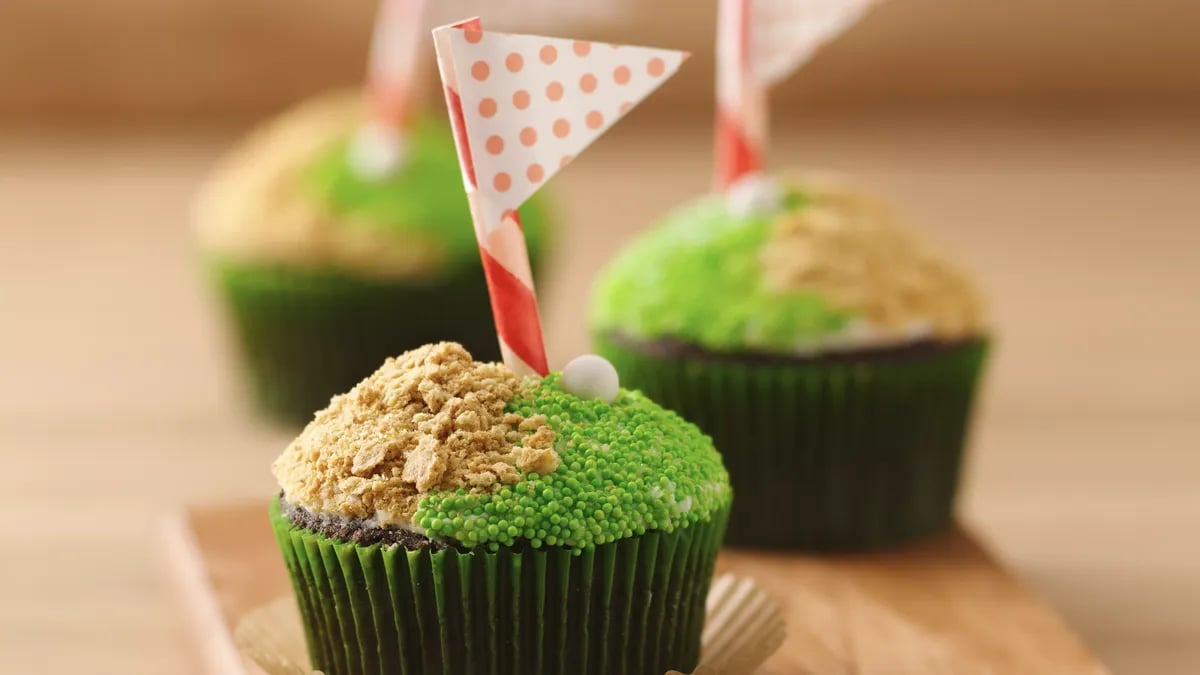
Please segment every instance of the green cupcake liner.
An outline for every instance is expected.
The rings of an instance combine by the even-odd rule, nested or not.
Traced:
[[[290,524],[276,499],[270,509],[271,519],[291,577],[305,629],[313,666],[329,675],[562,675],[661,675],[671,668],[689,672],[698,665],[707,594],[729,511],[670,533],[654,532],[604,545],[576,556],[562,548],[488,551],[420,550],[339,542]]]
[[[905,543],[945,529],[952,522],[971,411],[989,347],[986,340],[905,353],[789,363],[739,362],[730,357],[652,355],[608,336],[596,336],[597,351],[615,365],[625,387],[639,389],[663,406],[671,408],[709,434],[722,455],[737,495],[726,544],[739,546],[829,551],[880,548]]]
[[[300,425],[311,420],[314,412],[326,406],[332,396],[347,391],[381,365],[386,358],[427,343],[450,340],[462,343],[477,359],[492,360],[500,358],[485,280],[480,270],[472,269],[429,282],[370,280],[341,273],[212,261],[208,266],[228,309],[252,393],[263,411],[286,424]]]

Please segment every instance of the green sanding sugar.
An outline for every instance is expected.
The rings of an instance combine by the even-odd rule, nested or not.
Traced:
[[[599,400],[583,400],[562,390],[559,375],[553,373],[525,396],[510,401],[508,410],[527,416],[543,414],[557,434],[555,447],[562,460],[558,470],[546,475],[529,474],[520,482],[489,493],[433,492],[422,499],[413,520],[432,538],[450,538],[470,546],[484,544],[494,550],[526,539],[535,548],[558,545],[578,551],[655,530],[667,532],[706,519],[729,502],[732,496],[727,473],[710,439],[695,426],[636,392],[623,390],[612,404]]]
[[[765,286],[759,254],[771,235],[771,220],[763,217],[741,218],[728,213],[721,198],[708,197],[682,208],[628,246],[603,272],[596,285],[592,315],[593,328],[602,332],[619,332],[638,339],[674,338],[716,350],[757,349],[771,351],[790,351],[844,328],[852,317],[813,293],[776,293]],[[805,199],[794,193],[789,199],[789,208],[804,208]]]
[[[334,212],[345,216],[352,225],[386,228],[416,235],[435,238],[443,244],[450,260],[462,264],[478,265],[477,245],[453,139],[445,122],[421,119],[410,133],[407,164],[398,173],[381,179],[363,178],[347,162],[348,138],[332,144],[310,164],[303,179],[315,195]],[[541,251],[546,221],[546,208],[537,198],[530,200],[521,210],[522,223],[531,253]]]

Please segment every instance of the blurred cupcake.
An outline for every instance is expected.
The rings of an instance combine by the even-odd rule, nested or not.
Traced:
[[[335,397],[273,465],[283,493],[271,506],[271,517],[298,600],[314,667],[329,675],[447,673],[572,673],[603,675],[660,675],[671,668],[689,672],[697,665],[707,591],[731,502],[727,474],[710,440],[695,427],[640,394],[611,388],[612,402],[573,394],[596,380],[573,372],[523,380],[502,365],[475,361],[460,345],[442,343],[414,350],[392,360],[345,395]]]
[[[281,419],[300,423],[370,372],[389,355],[435,340],[456,339],[478,354],[498,355],[486,290],[452,137],[446,125],[418,119],[406,134],[404,163],[389,171],[396,158],[365,156],[360,148],[388,148],[387,144],[362,143],[361,135],[370,131],[360,93],[329,94],[306,102],[254,132],[222,161],[201,191],[195,212],[203,258],[231,314],[252,387],[263,409]],[[533,260],[542,250],[545,211],[535,202],[522,213]]]
[[[629,246],[604,272],[596,288],[592,326],[599,352],[614,363],[626,384],[679,413],[709,433],[722,453],[740,497],[731,517],[729,544],[814,549],[857,549],[899,544],[946,528],[952,520],[969,418],[987,349],[987,334],[978,293],[967,276],[927,248],[880,203],[825,179],[781,183],[756,175],[739,182],[726,196],[710,196],[683,208]]]

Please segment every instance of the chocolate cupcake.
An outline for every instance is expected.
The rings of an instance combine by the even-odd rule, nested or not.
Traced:
[[[330,94],[306,102],[257,130],[222,161],[199,194],[195,213],[203,259],[230,315],[251,386],[264,411],[298,425],[375,369],[387,356],[439,339],[456,339],[480,355],[498,356],[487,293],[452,137],[445,124],[420,119],[409,130],[404,161],[394,170],[363,171],[363,161],[352,161],[365,114],[359,93]],[[545,213],[536,201],[522,213],[532,258],[536,261],[542,249]]]
[[[952,520],[970,414],[989,341],[978,294],[967,276],[930,250],[881,203],[826,180],[780,183],[756,176],[735,187],[727,196],[710,196],[681,209],[631,244],[603,273],[596,290],[592,323],[597,350],[615,364],[625,384],[672,408],[710,434],[723,455],[740,497],[731,517],[729,544],[826,550],[870,548],[898,544],[944,529]]]
[[[500,364],[476,362],[460,345],[444,343],[416,349],[388,362],[347,394],[335,397],[273,465],[282,490],[270,514],[298,600],[314,667],[330,675],[448,673],[660,675],[671,668],[689,672],[697,665],[707,590],[732,500],[727,474],[710,440],[692,425],[636,392],[620,390],[611,401],[582,398],[564,389],[562,375],[522,379]]]

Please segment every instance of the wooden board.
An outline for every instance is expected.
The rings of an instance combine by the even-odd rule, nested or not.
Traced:
[[[844,556],[806,556],[737,551],[723,552],[718,568],[754,577],[782,603],[788,623],[788,640],[761,672],[772,675],[1101,675],[1108,672],[1055,613],[1024,588],[966,529],[961,528],[926,543],[890,553]],[[170,560],[212,672],[227,675],[257,672],[242,662],[233,645],[230,630],[243,613],[291,591],[267,521],[265,503],[234,506],[192,509],[169,521],[167,539],[171,547]]]

